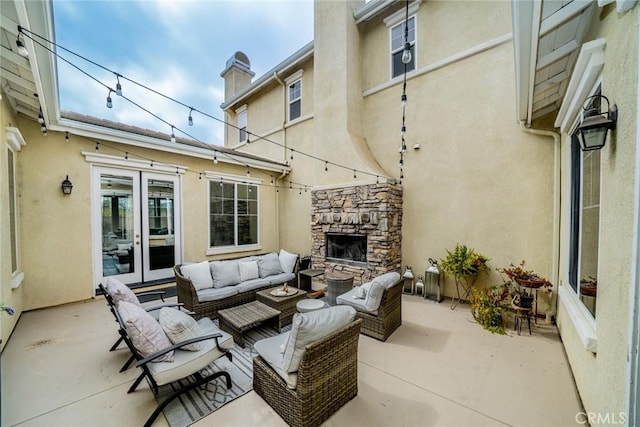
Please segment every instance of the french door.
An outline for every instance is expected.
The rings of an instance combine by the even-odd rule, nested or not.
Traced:
[[[126,284],[146,282],[173,276],[172,267],[180,262],[181,247],[180,204],[180,178],[176,175],[103,167],[95,167],[93,172],[94,192],[94,236],[96,285],[113,275]]]

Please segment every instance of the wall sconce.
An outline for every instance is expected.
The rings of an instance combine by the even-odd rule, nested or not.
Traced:
[[[65,179],[65,180],[62,181],[61,186],[62,191],[64,195],[70,195],[72,191],[73,185],[69,179],[68,174]]]
[[[597,150],[602,148],[605,144],[608,130],[616,130],[617,114],[617,105],[610,106],[608,98],[602,95],[589,96],[585,101],[585,105],[589,104],[589,108],[583,106],[583,120],[577,128],[577,135],[583,151]],[[588,101],[595,98],[604,99],[607,103],[606,117],[600,111],[601,102]]]

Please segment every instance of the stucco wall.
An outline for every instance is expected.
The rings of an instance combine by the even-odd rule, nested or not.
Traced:
[[[87,162],[82,151],[95,152],[96,140],[72,135],[69,142],[65,141],[64,133],[49,131],[47,136],[42,136],[38,123],[22,119],[18,123],[28,143],[18,157],[20,174],[19,178],[20,222],[22,264],[26,279],[22,286],[25,298],[24,309],[32,309],[56,305],[91,298],[94,294],[94,280],[92,240],[91,196],[91,164]],[[207,257],[208,237],[208,191],[207,178],[200,179],[199,171],[210,171],[245,176],[246,168],[220,162],[216,165],[207,160],[107,142],[99,146],[98,153],[122,156],[126,150],[131,158],[152,159],[158,163],[177,164],[188,167],[188,171],[183,177],[182,207],[183,235],[183,261],[197,261],[224,256]],[[275,197],[273,188],[260,186],[260,234],[261,252],[276,250],[275,215]],[[73,194],[64,197],[59,186],[67,174],[73,183]],[[252,176],[269,182],[269,175],[253,169]]]
[[[502,284],[502,279],[495,269],[527,259],[527,266],[548,277],[552,276],[552,249],[554,182],[554,139],[523,133],[515,119],[513,45],[508,42],[416,77],[408,76],[407,88],[406,139],[408,151],[405,157],[404,180],[403,264],[423,275],[430,258],[441,258],[458,243],[465,243],[491,259],[489,275],[480,276],[479,281],[487,285]],[[423,2],[418,13],[418,70],[511,32],[508,2],[437,2]],[[384,16],[365,26],[362,37],[365,48],[365,79],[373,93],[365,97],[364,135],[382,168],[399,176],[402,83],[381,90],[375,88],[388,80],[388,28],[382,21]],[[456,292],[453,280],[447,280],[445,294],[451,296]],[[545,313],[550,303],[541,297],[539,311]],[[417,151],[411,148],[416,144],[421,146]]]
[[[4,95],[0,103],[0,253],[4,254],[0,258],[0,302],[12,307],[15,311],[15,316],[10,316],[4,312],[0,312],[0,338],[2,342],[0,352],[4,347],[24,308],[23,290],[24,286],[12,289],[12,264],[11,260],[10,227],[8,174],[8,146],[6,132],[6,127],[16,127],[17,123],[16,118],[9,106]],[[13,155],[16,162],[16,173],[17,179],[24,172],[17,162],[22,152],[17,152]],[[18,235],[19,249],[20,247],[20,235]],[[21,207],[17,206],[18,212]]]
[[[616,133],[610,136],[605,147],[601,150],[601,189],[600,239],[597,308],[596,317],[597,353],[592,353],[584,348],[563,303],[559,303],[558,324],[583,402],[587,411],[605,414],[610,413],[617,414],[625,410],[628,368],[627,353],[629,313],[629,292],[633,268],[637,261],[632,258],[634,208],[638,198],[634,191],[637,127],[638,23],[640,10],[638,6],[622,15],[615,12],[615,3],[601,9],[595,14],[587,40],[602,38],[606,41],[604,68],[602,74],[602,93],[618,106],[619,113]],[[568,229],[570,222],[569,188],[565,179],[563,190],[563,232],[561,268],[560,276],[564,283],[568,283]],[[569,172],[568,136],[563,134],[563,170]]]

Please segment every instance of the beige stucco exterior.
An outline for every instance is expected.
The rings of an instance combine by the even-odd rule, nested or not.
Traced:
[[[634,286],[633,273],[637,260],[633,258],[634,211],[638,200],[636,195],[637,122],[638,35],[639,7],[621,14],[615,12],[615,4],[602,9],[595,15],[587,40],[604,39],[606,43],[604,67],[602,71],[602,93],[617,104],[619,112],[617,128],[601,151],[601,186],[600,241],[598,267],[598,289],[596,319],[597,352],[585,349],[567,309],[567,301],[560,299],[558,307],[558,323],[580,394],[586,409],[595,413],[616,415],[618,421],[627,416],[625,395],[629,380],[628,375],[629,366],[628,353],[630,288]],[[569,183],[567,179],[563,181],[562,200],[562,232],[560,276],[564,285],[568,283],[569,246],[568,229],[570,224]],[[562,169],[569,171],[569,136],[562,134]],[[603,417],[595,425],[606,424]]]

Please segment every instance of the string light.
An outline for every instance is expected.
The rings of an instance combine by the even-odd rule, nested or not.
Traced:
[[[96,143],[95,150],[98,151],[99,149],[99,145],[100,143],[96,141]]]
[[[23,33],[22,32],[22,27],[18,25],[18,35],[16,41],[17,50],[19,55],[26,58],[28,57],[29,53],[20,37]]]
[[[24,37],[28,37],[34,42],[50,52],[61,60],[66,62],[71,66],[108,89],[107,104],[108,108],[112,108],[113,102],[110,95],[114,90],[70,61],[60,55],[58,51],[65,51],[85,61],[116,75],[118,84],[120,82],[119,77],[122,77],[130,82],[189,109],[189,115],[192,120],[192,112],[196,111],[212,119],[220,122],[228,126],[236,126],[219,118],[196,109],[140,83],[130,79],[93,61],[26,29],[21,33]],[[123,98],[144,111],[169,125],[173,126],[157,115],[142,106],[123,96]],[[360,172],[366,175],[377,176],[370,172],[353,169],[347,166],[332,162],[332,164],[340,168],[347,169],[351,169],[355,172]],[[307,153],[299,152],[301,154],[313,159],[325,162],[325,170],[328,171],[328,161]],[[258,136],[258,138],[287,149],[283,145],[264,137]],[[36,37],[43,40],[47,43],[44,44],[33,38]],[[198,142],[200,142],[205,145],[210,149],[209,145],[194,138]],[[293,159],[293,153],[295,150],[291,149],[290,158]],[[121,84],[120,87],[116,86],[116,92],[119,88],[121,94]],[[48,46],[54,46],[58,50],[54,50]],[[213,159],[217,160],[215,154]],[[406,33],[409,28],[405,28]],[[186,133],[187,137],[192,137]]]
[[[43,124],[41,127],[41,131],[43,136],[47,136],[47,127]]]
[[[401,59],[402,63],[406,65],[410,63],[412,58],[411,50],[411,46],[408,40],[408,24],[409,0],[406,0],[406,11],[404,31],[404,38],[405,42],[404,44],[404,48]]]
[[[273,176],[270,176],[270,185],[273,185],[274,184],[274,180]]]
[[[171,143],[175,143],[176,141],[176,139],[174,131],[174,127],[172,124],[171,129],[171,140],[170,138]]]
[[[325,161],[325,172],[328,171],[328,163],[329,162]]]
[[[188,124],[189,126],[193,126],[193,120],[192,113],[194,109],[191,107],[190,106],[190,110],[188,118]]]
[[[41,125],[45,124],[44,116],[43,118],[42,112],[40,112],[38,117],[38,121]]]
[[[65,131],[65,140],[67,143],[70,142],[69,133],[68,131]]]
[[[202,172],[200,172],[199,175],[199,180],[202,180]]]
[[[116,86],[116,90],[115,91],[116,95],[121,96],[122,96],[122,88],[121,84],[119,80],[119,76],[120,76],[117,72],[116,74],[117,82]]]
[[[106,99],[106,104],[107,108],[111,108],[113,107],[112,100],[111,96],[110,96],[113,91],[110,88],[108,94],[108,95]]]
[[[250,170],[249,166],[247,169],[246,176],[249,177],[251,176]]]
[[[356,179],[357,178],[356,174],[356,170],[354,168],[353,173],[354,171],[353,178]]]
[[[217,154],[218,153],[214,151],[214,158],[213,160],[214,164],[218,164]]]
[[[403,110],[406,110],[407,106],[407,97],[406,93],[403,93],[401,96],[401,103]]]
[[[128,160],[128,152],[125,152],[125,160]]]

